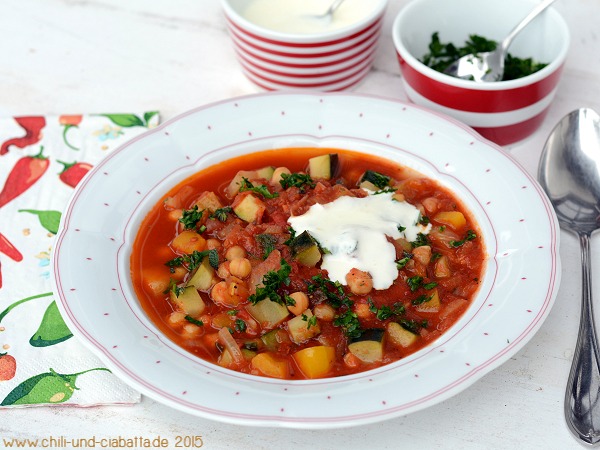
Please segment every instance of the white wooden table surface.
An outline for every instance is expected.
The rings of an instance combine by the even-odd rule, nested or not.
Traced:
[[[55,114],[159,109],[164,120],[200,105],[230,97],[260,92],[241,74],[227,35],[218,0],[1,0],[0,5],[0,115]],[[382,449],[386,448],[453,449],[557,449],[580,448],[568,432],[563,417],[563,396],[576,338],[580,293],[579,251],[577,238],[563,232],[560,251],[563,264],[563,281],[553,310],[537,335],[513,358],[460,394],[440,404],[409,416],[366,426],[328,431],[307,431],[233,426],[188,415],[147,399],[132,407],[100,407],[84,409],[66,407],[17,409],[0,411],[0,449],[3,437],[42,438],[76,433],[78,437],[161,436],[173,440],[176,435],[202,435],[206,449]],[[600,110],[600,2],[596,0],[563,0],[554,4],[570,25],[572,45],[557,97],[541,129],[528,139],[505,149],[535,175],[538,159],[548,133],[563,115],[583,105]],[[409,0],[390,0],[382,40],[373,71],[355,91],[406,100],[389,30],[396,13]],[[595,274],[600,274],[600,257],[594,257]],[[595,255],[600,255],[600,244],[594,243]],[[600,280],[595,289],[600,299]]]

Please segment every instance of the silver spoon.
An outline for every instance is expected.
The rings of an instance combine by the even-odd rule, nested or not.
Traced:
[[[327,23],[329,23],[332,19],[334,13],[341,5],[345,0],[334,0],[333,2],[324,13],[316,15],[310,15],[310,18],[318,20],[321,20]]]
[[[581,248],[582,276],[582,301],[579,331],[565,397],[565,415],[568,426],[573,435],[583,443],[592,445],[600,442],[600,357],[593,311],[591,281],[591,268],[589,256],[591,233],[600,227],[600,117],[594,110],[583,108],[572,112],[563,118],[552,131],[546,143],[541,157],[538,175],[539,180],[555,209],[561,226],[577,234],[579,238]]]
[[[517,34],[521,32],[530,22],[554,2],[556,0],[545,0],[537,5],[504,39],[496,48],[494,51],[466,55],[458,59],[445,69],[444,73],[455,77],[468,79],[478,82],[492,82],[501,80],[504,74],[505,59],[508,48]]]

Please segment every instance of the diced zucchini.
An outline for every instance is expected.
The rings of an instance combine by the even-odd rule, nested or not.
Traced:
[[[267,350],[272,351],[277,351],[282,343],[286,342],[290,342],[289,336],[285,330],[279,328],[268,332],[261,336],[261,340]]]
[[[335,351],[334,347],[326,346],[316,346],[303,349],[293,354],[293,358],[300,369],[305,376],[310,379],[323,377],[327,375],[333,366],[333,363],[335,359]]]
[[[359,187],[373,191],[377,191],[383,189],[389,185],[391,178],[375,171],[367,170],[359,180]]]
[[[258,222],[264,213],[265,209],[265,205],[261,199],[251,194],[243,196],[238,196],[234,202],[232,207],[235,214],[241,219],[249,223]]]
[[[322,179],[330,179],[334,177],[339,165],[339,158],[337,154],[328,154],[324,155],[318,156],[309,159],[309,163],[308,172],[311,177],[315,179],[321,178]]]
[[[387,326],[387,336],[391,343],[399,347],[408,347],[414,343],[415,343],[419,336],[409,331],[404,328],[399,324],[395,322],[390,322]]]
[[[245,171],[239,171],[234,177],[226,189],[227,195],[231,198],[235,197],[238,193],[242,183],[244,177],[250,181],[259,179],[263,179],[270,180],[274,172],[275,168],[271,166],[268,166],[257,170]]]
[[[219,355],[217,363],[221,366],[224,367],[231,367],[233,364],[233,358],[229,350],[226,349]],[[257,353],[253,351],[241,348],[241,352],[245,360],[251,361]]]
[[[208,256],[207,258],[206,256],[188,281],[186,286],[194,286],[198,290],[208,291],[213,285],[214,268],[210,265]]]
[[[314,267],[321,259],[322,254],[316,241],[307,231],[301,232],[301,234],[294,238],[290,245],[293,258],[305,266],[310,267]]]
[[[194,205],[197,206],[199,211],[205,210],[209,213],[214,213],[218,209],[222,208],[223,204],[215,193],[210,191],[205,191],[195,201]]]
[[[371,363],[381,361],[383,358],[383,345],[385,333],[383,329],[368,329],[363,332],[361,336],[348,345],[349,351],[360,360],[366,363]]]
[[[297,344],[304,342],[317,335],[321,332],[318,320],[314,322],[316,318],[311,320],[313,316],[312,310],[308,309],[301,314],[287,321],[288,332],[292,341]]]
[[[195,287],[190,286],[183,289],[178,296],[171,290],[170,295],[171,301],[177,305],[184,313],[192,317],[196,318],[203,314],[206,306],[199,293]]]
[[[256,171],[256,178],[260,179],[264,179],[268,181],[271,180],[273,174],[275,170],[275,167],[271,166],[267,166]]]
[[[289,312],[286,306],[272,301],[269,299],[265,299],[253,304],[247,305],[246,309],[251,316],[260,324],[263,329],[272,329],[285,320],[288,316]]]

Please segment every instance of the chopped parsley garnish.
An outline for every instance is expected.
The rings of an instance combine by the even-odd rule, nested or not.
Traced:
[[[396,265],[399,270],[405,267],[412,257],[412,254],[405,252],[404,255],[406,255],[402,258],[396,261]]]
[[[294,306],[296,305],[296,301],[290,296],[286,295],[285,298],[285,305],[288,306]]]
[[[182,216],[178,221],[183,224],[185,230],[195,229],[198,223],[202,218],[204,210],[198,210],[198,206],[194,204],[194,208],[188,210],[184,209],[182,212]]]
[[[335,308],[345,307],[347,309],[336,316],[333,322],[334,326],[341,327],[346,335],[351,339],[360,337],[362,332],[357,314],[351,310],[353,303],[344,291],[343,286],[337,281],[333,281],[321,275],[312,276],[312,283],[308,284],[308,293],[314,293],[318,291],[325,296],[328,302]]]
[[[260,243],[263,249],[263,259],[266,259],[273,250],[275,250],[275,245],[277,242],[277,237],[273,235],[266,233],[262,233],[264,234],[259,234],[255,236],[256,241]]]
[[[394,303],[392,307],[385,305],[379,308],[376,307],[371,299],[369,297],[368,301],[369,305],[369,310],[375,314],[378,320],[383,321],[395,315],[401,315],[405,313],[405,306],[400,302]]]
[[[175,280],[171,278],[169,282],[169,286],[168,287],[163,293],[164,294],[173,293],[177,298],[184,291],[185,287],[179,287],[177,284],[176,280]]]
[[[225,207],[216,209],[213,214],[212,214],[208,217],[210,218],[216,219],[224,223],[227,219],[227,215],[233,211],[232,207],[228,206]]]
[[[290,236],[284,243],[284,245],[290,246],[291,244],[294,240],[296,236],[296,232],[292,227],[288,227],[288,232],[290,235]]]
[[[467,242],[473,240],[477,237],[476,233],[472,230],[468,230],[466,235],[464,239],[458,241],[454,240],[450,241],[449,244],[450,248],[455,248],[459,247],[463,245]]]
[[[246,331],[247,326],[245,322],[241,319],[236,319],[235,322],[234,327],[235,325],[235,330],[239,332],[243,332]]]
[[[194,250],[192,254],[187,254],[173,259],[165,263],[171,270],[173,273],[175,267],[182,266],[184,263],[188,265],[188,271],[193,271],[201,264],[205,257],[209,257],[209,263],[213,268],[217,269],[219,265],[219,258],[217,250],[212,249],[204,251],[200,252]]]
[[[286,189],[292,187],[298,187],[303,194],[306,187],[313,188],[317,185],[312,178],[307,174],[297,173],[287,174],[283,173],[281,176],[280,184],[283,189]]]
[[[422,225],[426,225],[430,223],[430,219],[427,216],[421,215],[420,216],[418,223]]]
[[[442,254],[438,252],[434,252],[431,257],[431,261],[433,262],[436,261],[442,257]]]
[[[426,302],[430,301],[433,297],[433,295],[429,296],[425,295],[421,295],[411,301],[412,304],[415,305],[419,305]]]
[[[263,277],[262,282],[263,286],[257,287],[255,294],[250,295],[248,299],[253,304],[255,304],[262,300],[268,298],[272,301],[282,304],[284,303],[282,295],[277,292],[282,285],[288,286],[290,283],[289,275],[291,272],[291,267],[282,257],[281,262],[281,268],[276,271],[268,271]]]
[[[390,177],[374,171],[367,170],[361,179],[361,181],[367,181],[371,183],[375,186],[380,189],[384,189],[385,187],[389,185],[391,179]]]
[[[406,230],[406,227],[402,226],[403,225],[398,225],[397,227],[398,231],[402,232]]]
[[[412,292],[416,291],[422,285],[423,281],[423,277],[421,276],[414,276],[406,279],[406,281],[411,291]]]
[[[423,283],[423,288],[427,290],[429,290],[434,288],[439,284],[436,282],[432,282],[424,284]]]
[[[373,195],[375,195],[389,193],[394,193],[398,190],[389,186],[387,186],[373,193]]]
[[[231,310],[230,310],[226,312],[227,315],[234,316],[237,314],[238,314],[239,311],[235,309]]]
[[[314,315],[309,318],[306,314],[302,314],[301,319],[302,317],[302,320],[307,322],[307,329],[309,329],[313,326],[317,327],[317,317],[315,316]]]
[[[418,233],[415,241],[411,242],[412,247],[415,248],[417,247],[429,245],[429,243],[428,239],[426,235],[422,233]]]
[[[399,323],[403,328],[415,334],[419,334],[419,329],[422,328],[426,328],[428,325],[427,319],[420,322],[416,322],[415,320],[409,320],[403,319],[399,321]]]
[[[496,42],[477,35],[470,35],[463,47],[457,47],[451,43],[442,43],[439,38],[439,32],[434,32],[429,45],[429,52],[423,56],[422,62],[437,71],[444,72],[449,65],[461,57],[466,55],[492,51],[495,50],[498,44]],[[542,69],[546,64],[534,62],[531,58],[518,58],[508,54],[505,60],[505,68],[502,80],[508,80],[520,78],[529,75]]]
[[[245,177],[243,177],[242,180],[239,191],[240,192],[250,191],[263,196],[264,198],[269,199],[275,198],[279,196],[278,192],[271,193],[266,185],[255,186]]]
[[[195,319],[189,315],[187,315],[183,318],[187,321],[193,324],[198,326],[202,326],[204,325],[203,321]]]

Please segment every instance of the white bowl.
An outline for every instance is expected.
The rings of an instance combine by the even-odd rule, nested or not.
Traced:
[[[548,314],[558,290],[560,274],[558,222],[550,204],[537,182],[506,153],[459,122],[412,105],[368,96],[341,94],[274,93],[231,99],[190,111],[138,137],[111,153],[82,181],[63,215],[52,256],[54,291],[62,314],[72,332],[105,362],[114,373],[144,394],[170,406],[192,414],[236,424],[300,428],[329,428],[365,424],[404,415],[430,406],[456,394],[514,355],[537,331]],[[204,168],[235,156],[273,148],[291,148],[308,146],[348,149],[384,157],[434,178],[461,198],[478,223],[488,256],[480,289],[465,314],[435,342],[404,359],[368,372],[336,378],[302,381],[278,380],[237,373],[198,358],[173,343],[148,319],[133,290],[129,262],[132,244],[142,219],[173,185]]]

